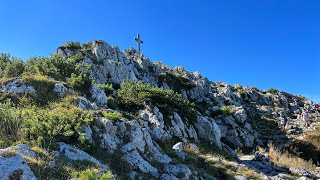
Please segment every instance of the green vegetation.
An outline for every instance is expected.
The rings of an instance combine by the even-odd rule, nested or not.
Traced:
[[[103,89],[107,96],[111,95],[115,90],[113,87],[113,84],[111,83],[109,84],[97,84],[97,87],[101,89]]]
[[[233,106],[224,106],[220,107],[220,109],[221,110],[223,114],[230,115],[234,114],[236,111],[235,107]]]
[[[274,88],[270,88],[270,89],[266,91],[269,93],[274,94],[279,93],[277,92],[279,91]]]
[[[80,172],[76,172],[72,173],[73,178],[78,178],[82,180],[109,180],[113,179],[111,172],[110,174],[109,172],[101,175],[98,174],[98,170],[87,169],[85,170]]]
[[[33,146],[31,149],[37,154],[37,157],[33,158],[25,156],[24,157],[33,172],[38,179],[71,179],[74,177],[79,177],[84,179],[91,175],[95,175],[92,177],[96,177],[98,171],[103,169],[95,164],[89,161],[82,161],[76,160],[78,161],[68,159],[62,156],[55,156],[54,151],[49,150],[49,149],[37,146]],[[99,178],[106,179],[111,177],[111,173],[105,173],[100,176],[97,180],[101,180]],[[54,162],[55,166],[53,168],[48,164]]]
[[[29,106],[24,108],[13,107],[9,100],[5,103],[0,103],[0,108],[2,109],[0,112],[0,141],[7,142],[23,141],[24,140],[33,141],[40,145],[48,143],[52,143],[55,141],[61,141],[78,144],[80,147],[87,148],[87,146],[82,134],[84,125],[92,123],[94,119],[93,117],[93,113],[89,111],[83,111],[75,105],[75,97],[70,97],[68,96],[60,102],[51,103],[46,107]]]
[[[170,141],[156,141],[159,145],[164,151],[167,154],[172,158],[172,164],[186,164],[192,171],[196,171],[201,175],[208,174],[219,179],[235,179],[232,177],[238,174],[245,175],[252,179],[261,179],[261,177],[251,169],[245,168],[236,168],[234,163],[230,162],[232,159],[232,157],[224,151],[218,149],[206,142],[201,142],[198,144],[199,150],[191,148],[191,144],[184,144],[184,150],[188,155],[187,159],[182,159],[173,152],[172,146],[180,140],[174,140]]]
[[[84,58],[82,54],[77,54],[65,59],[61,56],[55,55],[48,58],[38,58],[32,59],[26,62],[28,67],[31,69],[27,69],[27,72],[35,73],[48,76],[55,79],[55,80],[60,81],[66,82],[75,88],[80,90],[84,90],[89,88],[92,82],[90,78],[90,72],[89,74],[90,66],[87,64],[80,61]]]
[[[19,59],[14,57],[11,57],[10,54],[6,54],[2,53],[0,55],[0,76],[2,77],[6,77],[8,78],[13,77],[17,77],[21,75],[25,70],[25,65],[22,60]]]
[[[118,101],[119,108],[128,111],[135,112],[145,106],[145,102],[147,104],[155,105],[160,108],[161,112],[165,113],[168,115],[172,115],[173,111],[177,111],[181,115],[187,118],[192,121],[196,118],[195,110],[194,109],[195,105],[186,100],[182,100],[181,95],[171,90],[166,90],[162,88],[154,87],[149,84],[145,85],[140,81],[137,83],[131,80],[127,80],[122,83],[121,88],[118,92],[117,103]]]
[[[115,121],[119,121],[120,119],[120,115],[116,113],[103,111],[101,112],[103,117],[110,120]]]
[[[234,90],[238,91],[243,89],[243,86],[242,86],[238,84],[238,86],[237,84],[234,88]]]
[[[64,45],[61,47],[67,48],[72,50],[76,50],[81,49],[81,47],[80,42],[77,42],[69,41]]]
[[[182,89],[190,89],[196,86],[188,79],[178,74],[174,74],[167,72],[163,73],[162,72],[159,76],[159,82],[161,86],[163,83],[163,82],[167,83],[167,85],[175,91],[180,93]]]

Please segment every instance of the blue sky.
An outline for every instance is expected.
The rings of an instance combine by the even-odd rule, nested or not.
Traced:
[[[32,56],[47,56],[55,52],[56,47],[65,43],[70,40],[84,42],[100,39],[104,40],[110,44],[119,46],[122,50],[131,46],[136,46],[133,38],[139,32],[144,42],[142,49],[143,53],[154,61],[162,61],[171,66],[183,66],[190,71],[200,71],[202,75],[207,77],[212,81],[223,81],[233,85],[237,83],[244,85],[255,86],[261,89],[274,88],[296,94],[302,94],[320,103],[320,81],[319,77],[320,53],[320,1],[312,0],[308,1],[298,0],[240,0],[198,0],[172,1],[167,0],[157,1],[144,0],[126,1],[98,1],[70,0],[66,1],[58,0],[53,1],[33,0],[24,1],[16,0],[1,1],[0,22],[0,52],[10,53],[25,60]]]

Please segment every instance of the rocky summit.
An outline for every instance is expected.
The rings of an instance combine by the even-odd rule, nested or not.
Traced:
[[[7,54],[1,54],[0,133],[0,179],[162,179],[166,180],[177,179],[294,179],[320,179],[320,173],[320,128],[319,113],[314,103],[302,96],[294,95],[274,89],[264,90],[237,84],[233,86],[222,82],[213,82],[203,76],[198,72],[189,72],[180,66],[173,68],[159,62],[154,62],[131,47],[123,51],[100,40],[87,43],[70,42],[57,48],[56,53],[49,57],[34,57],[24,62]],[[301,118],[302,111],[307,112],[310,123],[305,126]],[[283,118],[288,119],[285,128],[281,129],[280,122]]]

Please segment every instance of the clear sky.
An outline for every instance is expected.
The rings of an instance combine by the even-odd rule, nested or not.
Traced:
[[[219,0],[186,0],[182,1],[164,0],[159,1],[143,0],[116,1],[98,0],[85,1],[81,0],[30,0],[26,1],[16,0],[2,0],[0,7],[0,52],[10,53],[25,60],[32,56],[47,56],[55,52],[56,47],[70,41],[86,42],[101,39],[112,45],[116,45],[123,49],[136,45],[133,37],[139,32],[144,42],[142,49],[143,53],[153,61],[162,61],[171,66],[183,66],[190,71],[200,71],[202,75],[207,77],[212,81],[223,81],[233,85],[237,83],[244,85],[255,86],[261,89],[274,88],[296,94],[302,94],[320,103],[320,80],[319,75],[320,61],[320,1],[314,0]]]

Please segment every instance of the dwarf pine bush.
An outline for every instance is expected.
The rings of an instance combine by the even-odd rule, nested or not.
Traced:
[[[162,112],[170,114],[174,111],[176,111],[182,115],[190,119],[190,120],[195,119],[196,114],[195,113],[194,104],[182,99],[180,94],[177,93],[172,90],[166,90],[162,88],[154,87],[149,84],[143,84],[140,80],[137,84],[132,80],[126,80],[121,84],[121,88],[118,92],[118,98],[117,102],[119,103],[119,107],[125,110],[128,110],[134,112],[142,108],[144,108],[145,104],[149,104],[154,105],[158,107],[163,110]]]
[[[24,119],[23,128],[23,132],[24,138],[28,139],[37,140],[40,144],[42,140],[53,139],[60,141],[69,142],[82,142],[81,132],[83,132],[83,128],[85,124],[90,124],[93,120],[93,113],[89,111],[84,111],[79,108],[73,104],[69,104],[63,101],[57,103],[53,103],[47,108],[42,108],[34,106],[31,108],[23,109],[20,116]],[[67,98],[67,101],[70,101],[70,98]]]

